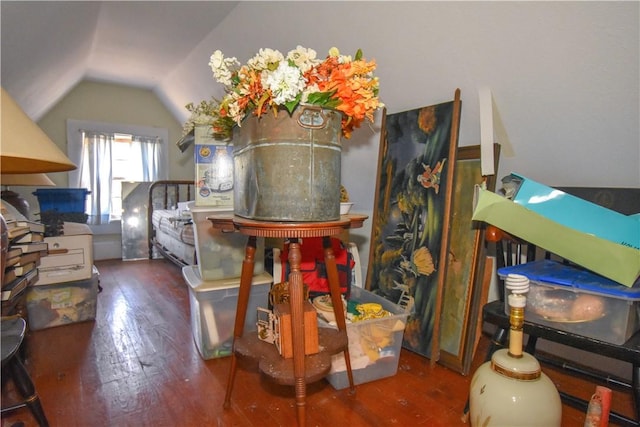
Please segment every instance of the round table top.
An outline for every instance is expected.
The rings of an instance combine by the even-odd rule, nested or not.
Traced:
[[[277,238],[302,238],[321,237],[335,235],[340,233],[346,229],[355,228],[361,228],[368,215],[356,214],[341,215],[338,220],[321,222],[293,222],[263,221],[246,218],[226,213],[228,214],[214,214],[207,217],[211,222],[213,227],[219,229],[223,232],[231,232],[238,231],[243,234],[251,236]]]
[[[23,318],[15,316],[7,317],[2,319],[0,329],[2,346],[1,344],[2,361],[3,367],[5,362],[9,360],[18,350],[23,340],[25,332],[26,324],[25,320]]]

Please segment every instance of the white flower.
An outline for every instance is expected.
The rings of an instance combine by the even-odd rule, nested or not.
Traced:
[[[352,57],[349,55],[340,55],[338,58],[338,62],[342,64],[348,63],[352,62]]]
[[[212,70],[215,79],[220,83],[226,86],[230,86],[232,82],[231,79],[233,73],[240,65],[239,61],[235,57],[231,58],[224,58],[224,56],[220,50],[217,50],[211,55],[209,65]]]
[[[222,52],[220,50],[216,50],[210,57],[210,61],[209,64],[210,66],[213,70],[218,69],[224,65],[224,56]]]
[[[229,104],[229,116],[235,121],[238,126],[240,126],[241,122],[244,117],[244,112],[240,110],[240,108],[237,102],[233,102]]]
[[[302,73],[305,73],[316,65],[320,63],[320,61],[316,59],[316,51],[312,49],[308,49],[298,45],[295,49],[289,52],[286,59],[291,61],[300,69]]]
[[[302,103],[307,103],[309,95],[313,93],[316,93],[321,91],[316,83],[309,85],[305,87],[302,93],[301,100]]]
[[[306,83],[299,68],[290,66],[284,61],[279,64],[277,69],[273,72],[263,71],[262,78],[264,87],[271,91],[274,103],[280,105],[293,100],[304,90]]]
[[[332,47],[329,51],[329,56],[332,57],[337,57],[339,63],[343,64],[346,63],[352,62],[352,57],[348,55],[341,55],[339,49],[335,47]]]
[[[268,48],[265,49],[261,48],[256,56],[250,59],[247,63],[248,67],[257,71],[265,70],[266,69],[270,69],[270,65],[272,65],[271,69],[275,68],[284,58],[281,52]]]

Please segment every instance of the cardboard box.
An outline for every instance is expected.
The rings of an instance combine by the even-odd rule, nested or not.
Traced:
[[[640,275],[640,250],[627,246],[568,227],[550,219],[495,193],[477,187],[476,203],[472,219],[489,223],[509,233],[592,271],[631,288]],[[578,216],[575,210],[574,215]]]
[[[91,231],[86,224],[65,223],[64,235],[52,237],[45,237],[44,241],[48,244],[48,252],[47,256],[42,257],[38,268],[39,276],[36,286],[91,279],[93,269],[93,241]]]
[[[536,323],[618,345],[625,343],[640,327],[640,285],[629,288],[590,272],[549,260],[541,260],[524,264],[501,268],[498,273],[503,279],[509,274],[517,274],[525,276],[531,281],[525,311],[525,318]]]
[[[289,303],[281,303],[274,306],[274,314],[278,320],[278,326],[279,330],[277,336],[277,346],[281,356],[286,359],[293,357],[292,325],[291,318],[291,311]],[[316,311],[309,301],[305,301],[303,306],[304,340],[305,355],[315,354],[319,352],[318,331],[318,323]]]
[[[521,175],[512,173],[511,182],[517,182],[512,200],[528,209],[567,227],[623,245],[640,250],[640,215],[625,215],[572,195],[536,182]]]
[[[233,158],[233,144],[213,139],[210,127],[206,126],[196,126],[195,131],[195,176],[196,190],[195,205],[233,208],[233,189],[234,181]]]
[[[97,298],[99,287],[99,271],[92,266],[92,274],[88,280],[79,280],[56,284],[31,286],[27,288],[26,298],[29,326],[31,330],[37,330],[74,323],[92,320],[96,319],[97,303]]]
[[[392,313],[392,316],[356,322],[347,324],[347,333],[349,341],[349,353],[354,383],[356,385],[395,375],[397,372],[404,331],[408,315],[401,307],[384,298],[358,287],[353,287],[349,301],[364,303],[376,303],[381,304],[382,308]],[[349,386],[344,353],[332,356],[332,366],[327,379],[335,389],[343,389]],[[327,323],[320,321],[320,327],[329,327]]]
[[[196,266],[185,266],[181,271],[188,286],[189,292],[191,325],[193,337],[197,348],[202,358],[206,360],[231,355],[236,312],[240,281],[238,278],[210,281],[203,281]],[[244,332],[257,331],[257,307],[267,307],[269,291],[273,278],[267,273],[263,273],[254,277],[247,307]]]

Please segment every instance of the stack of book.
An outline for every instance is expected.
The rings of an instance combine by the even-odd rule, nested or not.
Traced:
[[[38,279],[38,268],[42,256],[47,256],[48,245],[44,240],[45,225],[41,223],[32,221],[7,218],[6,221],[9,243],[6,256],[5,268],[2,274],[1,300],[3,309],[12,305],[13,301],[17,299],[23,294],[27,287],[35,283]]]

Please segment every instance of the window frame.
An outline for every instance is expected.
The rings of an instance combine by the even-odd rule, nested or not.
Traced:
[[[81,160],[82,146],[82,130],[92,131],[113,134],[121,133],[142,136],[156,136],[161,139],[162,148],[157,180],[164,180],[168,179],[169,156],[168,129],[164,128],[138,125],[112,123],[71,119],[67,119],[67,155],[74,164],[79,165]],[[70,188],[78,188],[80,179],[79,174],[79,170],[76,169],[68,172],[68,183]]]
[[[154,127],[137,125],[69,119],[67,121],[67,155],[74,164],[79,165],[82,148],[82,141],[81,130],[88,130],[106,133],[120,133],[144,136],[157,136],[162,139],[162,156],[158,178],[159,180],[168,179],[168,168],[169,164],[168,153],[169,145],[168,141],[169,137],[167,128]],[[77,189],[79,181],[79,171],[76,169],[68,172],[69,186]]]

